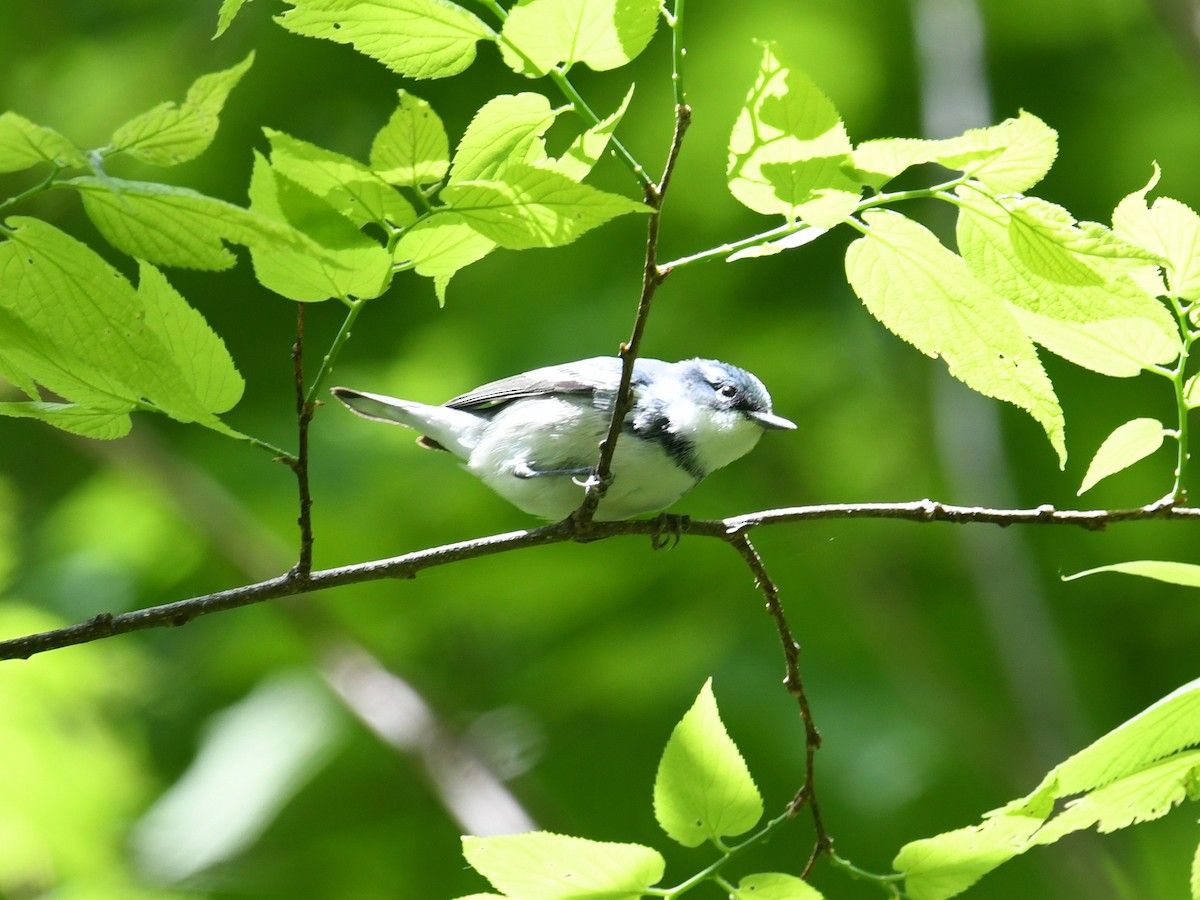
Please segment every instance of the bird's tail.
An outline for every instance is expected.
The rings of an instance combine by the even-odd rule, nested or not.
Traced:
[[[391,424],[398,424],[418,431],[422,434],[421,445],[448,451],[466,461],[479,440],[487,419],[470,412],[398,399],[389,396],[362,392],[342,387],[333,387],[330,392],[351,410],[362,417]]]

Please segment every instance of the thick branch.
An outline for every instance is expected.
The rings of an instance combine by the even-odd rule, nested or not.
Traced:
[[[520,549],[580,539],[596,540],[621,535],[660,535],[668,528],[661,519],[592,523],[583,528],[571,520],[533,530],[510,532],[426,549],[391,558],[313,572],[307,576],[291,573],[259,583],[120,614],[102,613],[84,622],[54,630],[0,641],[0,659],[27,658],[37,653],[140,630],[181,625],[201,616],[269,600],[351,584],[389,578],[412,578],[424,569]],[[1011,510],[946,505],[928,499],[901,503],[832,504],[761,511],[720,520],[684,520],[673,523],[683,533],[731,541],[748,529],[790,522],[835,519],[898,519],[920,522],[991,523],[1002,527],[1015,524],[1066,525],[1098,530],[1113,523],[1143,520],[1200,520],[1200,508],[1176,507],[1164,501],[1137,508],[1109,510],[1056,510],[1050,506]]]

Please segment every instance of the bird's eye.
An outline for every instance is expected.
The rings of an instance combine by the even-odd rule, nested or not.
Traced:
[[[719,386],[716,392],[722,397],[728,399],[732,399],[738,395],[738,390],[734,385],[726,383]]]

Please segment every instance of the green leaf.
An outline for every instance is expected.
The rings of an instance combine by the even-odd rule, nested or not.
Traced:
[[[52,129],[38,125],[13,112],[0,113],[0,173],[15,172],[43,163],[48,163],[58,168],[87,166],[86,155],[65,137]]]
[[[118,128],[111,140],[111,152],[123,152],[144,162],[160,166],[173,166],[198,157],[211,144],[218,126],[218,118],[229,94],[252,64],[255,56],[252,51],[242,62],[226,70],[201,76],[190,87],[182,104],[165,102],[138,116]]]
[[[656,819],[669,837],[686,847],[695,847],[705,842],[744,833],[754,826],[763,815],[762,799],[743,759],[721,722],[709,678],[696,701],[671,733],[658,768],[654,789],[654,807]]]
[[[816,227],[832,227],[847,218],[855,209],[861,194],[860,187],[844,170],[852,168],[851,147],[843,124],[832,103],[807,76],[781,62],[774,44],[766,43],[761,61],[759,74],[730,136],[727,172],[728,186],[737,200],[758,213],[783,215],[793,222],[797,217]]]
[[[442,182],[449,168],[449,150],[448,139],[442,122],[429,103],[403,90],[399,90],[399,103],[386,125],[375,135],[370,151],[370,167],[388,183],[409,187],[418,192],[423,186]]]
[[[607,843],[542,832],[486,837],[463,837],[463,850],[466,860],[505,896],[527,900],[636,900],[663,877],[665,863],[660,854],[651,848],[635,844]]]
[[[399,263],[411,263],[418,275],[433,278],[439,303],[444,306],[447,286],[453,275],[466,266],[481,259],[495,248],[496,244],[473,229],[457,213],[440,211],[421,221],[402,236],[395,249],[394,258]]]
[[[1195,374],[1186,381],[1184,392],[1185,401],[1189,409],[1194,409],[1200,406],[1200,374]]]
[[[1198,845],[1192,861],[1190,883],[1192,900],[1200,900],[1200,845]]]
[[[401,228],[416,221],[416,213],[406,200],[386,181],[366,166],[351,158],[269,128],[264,128],[271,145],[271,166],[278,173],[307,189],[358,226],[370,223],[390,223]]]
[[[531,76],[542,76],[560,65],[564,71],[577,63],[582,63],[597,71],[610,70],[627,64],[644,50],[655,33],[660,10],[658,0],[521,0],[509,13],[503,27],[500,45],[504,60],[514,71]]]
[[[213,414],[231,407],[241,395],[241,382],[221,341],[151,267],[142,268],[147,283],[137,292],[118,272],[85,245],[38,219],[9,219],[10,241],[0,248],[0,340],[7,356],[37,381],[67,400],[112,417],[149,405],[178,420],[227,430]],[[47,421],[86,414],[48,409],[40,417]],[[111,423],[86,425],[99,430],[119,427]]]
[[[849,246],[846,258],[847,277],[870,312],[892,331],[930,357],[943,357],[952,375],[983,395],[1007,401],[1029,412],[1044,428],[1063,466],[1066,458],[1063,415],[1053,388],[1027,336],[1021,331],[1005,303],[974,276],[963,260],[939,243],[930,231],[895,212],[867,211],[868,233]]]
[[[1158,450],[1164,440],[1164,428],[1159,420],[1152,418],[1137,418],[1120,425],[1102,442],[1090,464],[1077,494],[1081,495],[1104,478],[1121,471]]]
[[[203,195],[189,189],[157,183],[83,176],[61,183],[81,191],[85,209],[97,228],[112,245],[124,253],[162,265],[211,270],[225,270],[236,264],[236,257],[223,245],[226,241],[254,248],[289,248],[299,252],[318,252],[319,248],[295,229],[225,201]]]
[[[418,79],[444,78],[463,72],[475,59],[477,42],[482,39],[494,40],[496,35],[484,22],[463,8],[445,0],[288,0],[292,7],[275,18],[278,23],[295,33],[351,45],[358,51],[382,63],[397,74]]]
[[[941,147],[934,161],[948,168],[963,171],[997,194],[1025,192],[1039,182],[1050,169],[1057,155],[1057,133],[1036,116],[1022,110],[1017,118],[1011,118],[995,126],[969,130],[961,136],[951,139]]]
[[[913,165],[936,162],[941,155],[951,152],[957,138],[938,140],[906,138],[886,138],[863,142],[854,148],[852,153],[853,173],[857,180],[876,189],[882,188],[885,184]]]
[[[1151,179],[1144,188],[1125,197],[1114,210],[1113,222],[1115,231],[1124,239],[1146,249],[1164,260],[1170,294],[1193,302],[1200,299],[1200,215],[1179,201],[1165,197],[1158,198],[1148,207],[1145,196],[1156,186],[1161,173],[1156,164]]]
[[[623,101],[615,112],[581,134],[560,158],[543,160],[539,165],[559,172],[576,181],[581,181],[592,169],[606,149],[633,96],[634,88],[632,84]]]
[[[1030,838],[1041,824],[1041,820],[1034,817],[1002,816],[984,820],[981,824],[944,833],[931,838],[911,842],[903,846],[893,862],[893,868],[905,874],[905,892],[909,900],[942,900],[961,894],[986,874],[1024,851]]]
[[[731,896],[735,900],[822,900],[822,894],[806,882],[795,876],[777,873],[761,873],[748,876],[741,880]]]
[[[566,108],[552,110],[547,99],[541,94],[527,92],[516,95],[501,95],[492,99],[476,113],[456,149],[450,176],[450,184],[476,180],[485,181],[502,177],[506,168],[512,164],[537,163],[547,158],[542,136]]]
[[[1034,198],[1006,198],[1003,204],[963,187],[957,229],[958,248],[974,275],[1008,303],[1022,329],[1038,343],[1076,364],[1112,377],[1131,377],[1152,366],[1173,361],[1182,349],[1177,325],[1167,309],[1126,274],[1125,262],[1141,263],[1138,250],[1091,223],[1078,224],[1064,209]]]
[[[1139,560],[1102,566],[1062,577],[1065,582],[1099,573],[1110,572],[1137,576],[1189,587],[1200,587],[1200,565],[1169,561]]]
[[[629,213],[648,212],[648,206],[623,196],[604,192],[584,184],[579,184],[556,172],[522,164],[513,164],[504,169],[504,181],[471,181],[448,185],[440,197],[474,229],[500,246],[511,249],[560,246],[571,242],[584,233],[618,216]]]
[[[332,298],[368,298],[378,296],[391,284],[391,259],[385,249],[358,229],[355,224],[322,199],[274,170],[263,156],[256,153],[250,184],[250,209],[256,214],[307,235],[316,253],[289,247],[257,245],[250,247],[256,277],[265,287],[287,298],[302,302],[314,302]]]
[[[243,6],[252,0],[222,0],[222,4],[219,12],[217,29],[213,37],[215,39],[221,36],[228,28]]]
[[[12,417],[37,419],[67,432],[94,439],[103,440],[117,439],[128,434],[132,426],[128,411],[98,409],[75,404],[34,402],[0,402],[0,415]]]

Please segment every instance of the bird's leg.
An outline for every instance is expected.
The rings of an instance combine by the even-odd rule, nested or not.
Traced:
[[[690,524],[690,516],[678,514],[663,513],[655,520],[658,529],[650,535],[653,550],[665,549],[673,549],[679,544],[683,532],[687,530]]]

